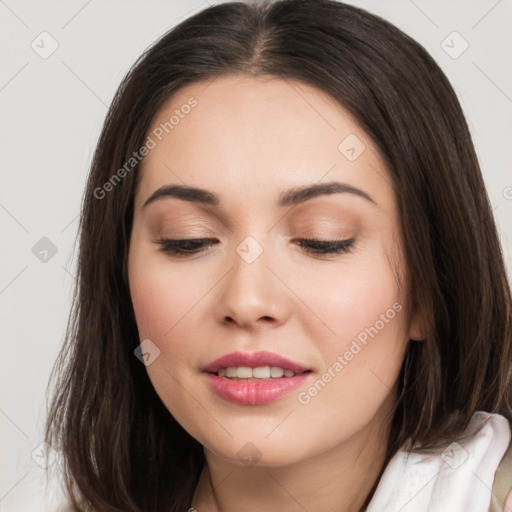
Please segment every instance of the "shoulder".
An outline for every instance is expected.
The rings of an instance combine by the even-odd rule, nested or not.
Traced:
[[[435,510],[450,510],[450,512],[495,512],[490,508],[493,484],[501,462],[510,448],[511,436],[511,427],[507,419],[500,415],[479,411],[473,416],[469,425],[460,438],[443,449],[427,450],[416,449],[411,451],[399,450],[393,457],[382,475],[367,512],[389,512],[399,510],[403,512],[429,512]],[[507,480],[507,470],[503,470],[505,483]],[[510,477],[508,483],[510,492]],[[502,508],[495,511],[501,512]]]
[[[511,441],[495,473],[495,475],[492,489],[491,504],[489,512],[505,512],[511,510],[512,512],[512,443]]]

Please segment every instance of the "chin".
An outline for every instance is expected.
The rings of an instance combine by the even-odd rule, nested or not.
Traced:
[[[278,437],[274,441],[267,439],[260,440],[255,435],[255,439],[251,440],[250,436],[246,434],[229,441],[228,445],[222,446],[202,443],[206,450],[210,451],[217,457],[227,463],[242,467],[284,467],[299,462],[308,457],[303,445],[300,447],[290,443],[283,443]]]

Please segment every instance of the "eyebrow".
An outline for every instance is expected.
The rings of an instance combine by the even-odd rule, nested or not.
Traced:
[[[376,205],[377,204],[366,192],[347,184],[336,182],[326,183],[295,187],[281,193],[278,202],[278,207],[294,206],[319,196],[340,193],[348,193],[362,198]],[[187,186],[170,184],[158,188],[144,203],[142,207],[143,209],[152,203],[170,197],[177,198],[186,201],[219,207],[220,203],[220,198],[214,193],[204,189]]]

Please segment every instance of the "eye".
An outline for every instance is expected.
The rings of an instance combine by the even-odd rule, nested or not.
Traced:
[[[183,239],[179,240],[169,239],[161,239],[154,241],[159,245],[164,253],[179,257],[195,254],[214,244],[219,243],[217,239],[202,238],[197,239]],[[349,252],[353,247],[355,238],[343,240],[331,240],[327,241],[314,239],[299,239],[298,242],[301,247],[303,247],[306,253],[317,254],[339,254]]]
[[[161,250],[167,254],[180,257],[194,254],[200,252],[210,242],[219,243],[216,240],[207,238],[202,238],[198,239],[184,239],[180,240],[168,239],[161,239],[154,241],[161,246]]]
[[[306,253],[323,254],[337,254],[349,252],[353,247],[355,239],[353,239],[327,241],[323,241],[314,239],[298,239],[299,245],[303,246]]]

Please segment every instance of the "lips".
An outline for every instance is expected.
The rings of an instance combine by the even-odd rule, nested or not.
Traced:
[[[253,353],[234,352],[221,357],[211,362],[202,369],[207,382],[212,390],[223,399],[239,405],[264,405],[277,401],[311,380],[313,370],[277,354],[265,351]],[[225,374],[236,370],[240,375],[234,379]],[[249,378],[245,378],[248,374],[252,374],[250,368],[259,374]],[[273,375],[269,376],[270,368]],[[262,378],[263,373],[268,376]]]
[[[268,366],[271,367],[278,367],[283,369],[292,371],[296,374],[312,371],[312,369],[290,360],[272,352],[263,351],[253,353],[235,352],[223,356],[213,361],[204,367],[201,371],[215,374],[221,369],[232,367],[243,367],[256,368]]]

